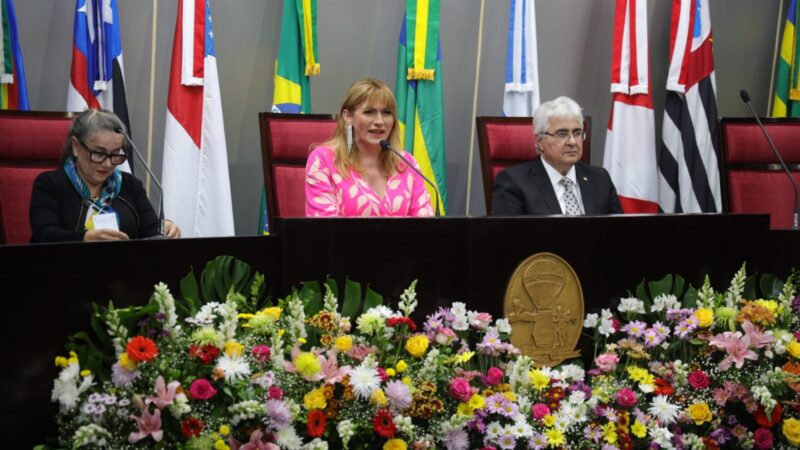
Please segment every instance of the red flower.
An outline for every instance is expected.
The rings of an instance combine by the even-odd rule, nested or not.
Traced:
[[[137,362],[144,362],[153,360],[158,354],[158,349],[154,341],[146,337],[141,336],[137,336],[130,339],[127,345],[126,350],[129,358]]]
[[[776,407],[774,408],[770,417],[767,417],[763,406],[759,405],[758,409],[753,415],[756,422],[759,426],[766,428],[771,428],[776,424],[780,422],[782,415],[782,407],[780,403],[777,403]]]
[[[773,436],[771,431],[767,428],[760,428],[754,432],[753,437],[756,449],[761,450],[767,450],[773,447]]]
[[[317,410],[313,410],[308,413],[307,419],[307,431],[309,436],[313,438],[317,438],[322,436],[324,434],[327,423],[327,420],[323,411]]]
[[[220,352],[219,348],[215,346],[211,345],[206,345],[200,346],[192,345],[189,350],[190,356],[197,358],[205,364],[208,364],[215,359],[216,359]]]
[[[393,421],[392,415],[385,409],[378,410],[376,415],[373,419],[373,430],[381,436],[388,439],[393,438],[397,432],[397,428]]]
[[[720,450],[720,448],[717,442],[713,438],[709,437],[704,437],[703,440],[703,445],[704,443],[706,449],[709,450]]]
[[[181,431],[184,436],[188,438],[199,436],[205,428],[205,424],[200,420],[194,417],[190,416],[181,422]]]
[[[656,378],[655,381],[656,389],[655,387],[654,393],[657,395],[667,395],[665,396],[673,395],[675,392],[674,388],[667,381],[662,378]]]
[[[202,378],[194,380],[190,386],[190,390],[189,391],[192,398],[200,400],[208,400],[217,394],[217,390],[213,386],[207,379]]]
[[[417,327],[413,320],[408,317],[392,317],[387,319],[387,325],[391,327],[395,327],[401,325],[407,325],[409,332],[416,332]]]
[[[688,382],[693,388],[698,390],[706,388],[710,385],[710,380],[708,376],[703,371],[699,370],[691,371],[688,377]]]
[[[563,388],[559,387],[554,387],[547,391],[543,396],[547,406],[552,410],[558,410],[560,406],[560,403],[564,397],[564,392]]]

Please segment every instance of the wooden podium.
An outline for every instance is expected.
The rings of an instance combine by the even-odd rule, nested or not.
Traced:
[[[698,287],[706,274],[723,290],[743,261],[748,263],[748,273],[773,273],[784,278],[792,267],[800,267],[800,232],[770,230],[767,215],[632,215],[605,217],[435,218],[423,219],[279,219],[274,235],[261,237],[216,238],[95,243],[44,244],[0,247],[2,289],[9,368],[3,371],[0,394],[2,409],[0,425],[11,433],[8,448],[27,447],[55,434],[54,418],[57,406],[49,401],[56,370],[52,361],[63,352],[67,336],[88,328],[91,302],[106,304],[110,299],[120,306],[146,303],[156,283],[164,280],[178,296],[178,282],[193,266],[198,272],[215,256],[226,254],[244,260],[263,273],[274,297],[283,296],[302,281],[323,280],[329,275],[342,281],[347,277],[366,284],[393,303],[412,280],[418,279],[419,318],[453,301],[464,301],[470,308],[501,316],[506,285],[517,264],[536,252],[552,252],[572,265],[582,286],[588,312],[604,307],[646,278],[652,280],[677,272]]]

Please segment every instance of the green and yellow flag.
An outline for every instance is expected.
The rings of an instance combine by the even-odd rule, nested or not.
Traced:
[[[774,98],[771,117],[800,117],[800,78],[797,74],[800,70],[800,48],[797,44],[797,32],[798,14],[796,0],[792,0],[789,7],[785,24],[779,58],[777,62]]]
[[[12,0],[0,0],[0,110],[29,110],[30,106],[27,91],[26,80],[22,55],[20,47],[14,4]]]
[[[439,39],[439,22],[440,0],[407,0],[407,6],[400,33],[397,68],[396,91],[401,141],[401,146],[414,155],[425,175],[437,185],[440,199],[439,213],[443,215],[447,208],[447,189],[445,159],[444,116],[441,65],[441,49]],[[428,190],[435,208],[436,194],[429,185]]]
[[[310,81],[309,77],[320,74],[320,65],[318,61],[317,30],[317,0],[284,0],[281,30],[278,55],[275,64],[274,86],[272,112],[279,113],[309,113],[311,108]],[[265,235],[269,233],[265,190],[263,188],[259,218],[259,233]]]

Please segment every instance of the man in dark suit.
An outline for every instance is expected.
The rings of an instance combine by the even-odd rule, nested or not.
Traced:
[[[567,97],[561,97],[541,104],[534,113],[535,144],[540,155],[535,160],[508,168],[497,175],[493,188],[491,215],[499,216],[522,215],[578,215],[617,214],[623,213],[613,182],[605,169],[588,165],[581,162],[585,134],[583,130],[583,117],[580,106],[573,100]]]

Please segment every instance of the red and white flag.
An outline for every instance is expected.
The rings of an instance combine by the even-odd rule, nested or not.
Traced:
[[[606,138],[603,166],[609,173],[615,185],[625,213],[654,213],[658,211],[658,197],[655,130],[653,106],[649,75],[647,12],[647,0],[616,0],[612,56],[611,91],[613,95],[611,111]]]
[[[226,146],[210,8],[207,0],[179,0],[170,74],[163,163],[163,177],[165,216],[180,226],[183,236],[197,237],[234,235],[234,228]]]

